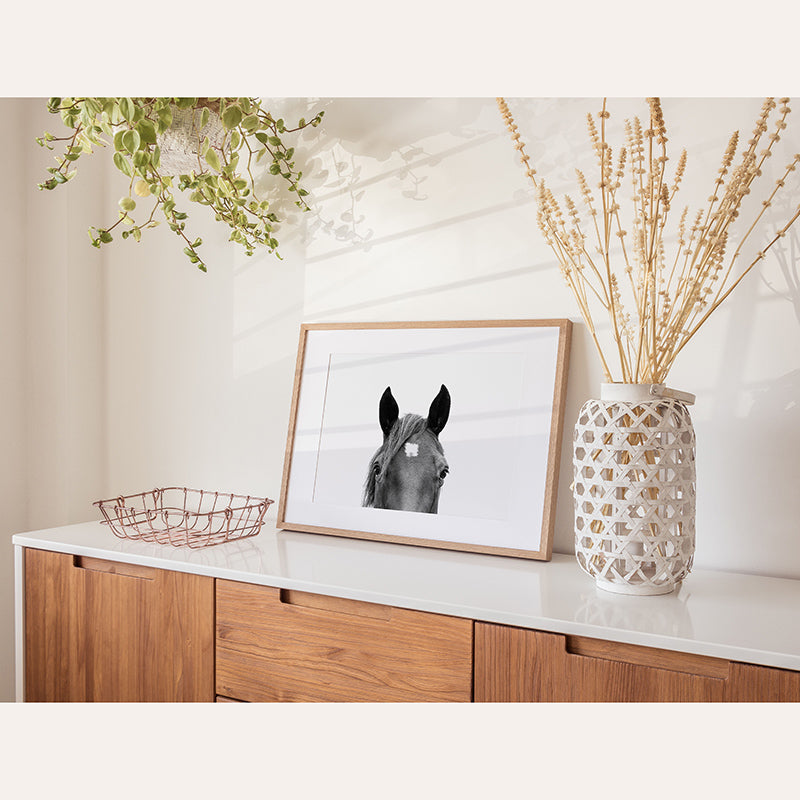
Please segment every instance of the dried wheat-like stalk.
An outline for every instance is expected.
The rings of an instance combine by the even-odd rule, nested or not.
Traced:
[[[497,97],[498,106],[536,192],[538,225],[557,258],[564,278],[573,293],[596,346],[608,381],[612,381],[611,354],[604,353],[597,336],[592,307],[598,305],[607,312],[623,383],[663,383],[678,354],[710,316],[800,216],[800,206],[749,264],[741,268],[741,251],[800,159],[796,153],[731,254],[727,251],[733,222],[739,217],[741,205],[781,136],[790,110],[788,98],[766,98],[751,137],[736,162],[739,139],[738,131],[729,138],[708,204],[691,216],[685,207],[680,216],[675,252],[668,256],[666,224],[686,169],[687,155],[684,149],[671,176],[667,172],[667,131],[659,98],[648,98],[649,123],[646,129],[638,117],[625,123],[625,143],[615,155],[606,137],[606,123],[610,116],[605,98],[596,119],[588,114],[587,125],[599,175],[596,194],[583,172],[576,170],[580,201],[565,195],[561,205],[532,166],[506,100]],[[627,228],[620,215],[623,183],[627,188],[631,211]]]

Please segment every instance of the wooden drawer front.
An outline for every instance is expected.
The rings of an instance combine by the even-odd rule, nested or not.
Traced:
[[[747,664],[731,662],[731,679],[729,683],[726,699],[735,702],[800,702],[800,672]]]
[[[576,702],[707,702],[723,700],[731,665],[725,660],[644,647],[480,623],[475,624],[475,701],[482,702],[537,701],[542,702]]]
[[[471,701],[472,676],[472,621],[432,614],[235,582],[217,580],[216,694],[247,701],[315,701],[334,702]]]
[[[475,629],[475,702],[544,701],[667,702],[671,701],[800,702],[800,672],[729,661],[722,659],[580,637],[567,636],[476,622]]]
[[[27,701],[131,702],[152,701],[213,701],[214,648],[214,579],[200,576],[59,553],[25,549],[25,684]]]

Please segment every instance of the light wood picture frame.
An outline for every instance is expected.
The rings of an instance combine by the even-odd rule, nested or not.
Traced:
[[[280,529],[542,560],[551,559],[572,323],[566,319],[302,324],[301,329],[277,521]]]

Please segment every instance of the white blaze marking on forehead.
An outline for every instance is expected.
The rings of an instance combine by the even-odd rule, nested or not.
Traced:
[[[414,457],[418,457],[419,444],[407,442],[404,446],[405,455],[410,458]]]

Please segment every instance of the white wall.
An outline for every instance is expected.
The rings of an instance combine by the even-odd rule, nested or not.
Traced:
[[[314,212],[301,218],[306,233],[283,232],[283,263],[265,254],[249,259],[217,237],[207,248],[209,275],[193,272],[168,232],[144,244],[109,250],[108,329],[109,491],[127,491],[168,480],[278,495],[299,323],[303,321],[464,319],[568,316],[576,322],[567,403],[568,426],[584,400],[597,393],[602,373],[574,304],[535,225],[533,199],[492,99],[333,99],[310,104],[285,102],[281,111],[287,118],[326,108],[325,125],[303,142],[315,198]],[[796,491],[800,437],[800,303],[795,264],[784,274],[780,260],[772,255],[761,272],[744,283],[680,357],[669,384],[697,393],[698,477],[697,566],[800,577],[800,548],[796,536],[800,502]],[[739,127],[746,138],[760,108],[759,99],[664,100],[671,140],[690,150],[683,196],[692,206],[705,198],[731,131]],[[576,152],[586,153],[585,115],[599,105],[597,101],[571,100],[517,100],[511,104],[542,174],[558,189],[570,190]],[[569,434],[563,447],[555,551],[572,552]],[[647,109],[643,101],[621,100],[610,103],[614,122]],[[790,128],[773,167],[784,166],[800,144],[800,130]],[[138,396],[126,390],[126,373],[144,377]]]
[[[22,241],[12,224],[5,249],[26,255],[27,290],[19,270],[7,269],[2,355],[13,375],[26,374],[26,389],[3,387],[3,424],[10,430],[9,449],[27,462],[28,513],[4,523],[6,532],[94,518],[91,500],[170,483],[279,496],[299,324],[304,321],[470,319],[569,317],[575,321],[554,550],[572,553],[569,430],[581,404],[597,392],[603,375],[572,300],[537,229],[531,193],[492,99],[395,99],[275,101],[286,120],[326,108],[325,124],[301,141],[315,209],[281,234],[283,262],[263,252],[248,259],[201,209],[190,209],[189,227],[203,237],[207,275],[188,264],[179,241],[165,226],[145,234],[141,243],[117,241],[100,253],[89,246],[85,228],[111,218],[125,179],[88,160],[73,183],[45,196],[33,189],[46,160],[35,144],[24,146],[24,169],[16,164],[18,192],[27,199],[21,210],[27,236]],[[692,412],[698,435],[697,567],[728,569],[799,578],[800,463],[800,285],[796,260],[798,229],[782,259],[772,254],[759,274],[750,276],[680,357],[668,383],[699,396]],[[683,197],[694,205],[706,196],[728,137],[737,126],[747,138],[761,103],[756,99],[664,100],[674,159],[681,145],[690,150]],[[571,191],[575,153],[586,153],[585,114],[598,109],[598,102],[570,99],[511,102],[532,155],[554,189]],[[17,120],[27,141],[52,123],[40,101],[2,101],[3,115]],[[791,120],[775,169],[800,149],[800,129]],[[643,101],[621,100],[610,102],[614,125],[632,113],[647,113]],[[3,491],[22,492],[20,474],[4,464]],[[28,424],[25,447],[12,423],[26,409]],[[12,299],[27,291],[26,316]],[[2,616],[10,632],[9,594]],[[800,192],[796,182],[791,192],[793,206]]]
[[[2,151],[18,154],[4,161],[4,189],[2,193],[3,289],[0,293],[0,363],[2,378],[0,397],[3,460],[0,469],[0,537],[5,541],[0,551],[0,701],[13,699],[13,555],[10,539],[15,532],[92,519],[95,515],[91,503],[105,484],[105,403],[103,255],[88,245],[86,230],[104,210],[102,195],[106,172],[102,163],[89,163],[81,182],[48,194],[37,189],[53,157],[33,141],[46,130],[57,130],[57,120],[46,113],[45,100],[5,99],[0,102]]]
[[[21,145],[26,167],[24,244],[26,291],[25,350],[26,390],[27,524],[33,529],[91,519],[94,515],[91,505],[105,474],[105,357],[104,254],[90,246],[87,231],[90,225],[100,225],[117,215],[102,202],[106,171],[101,159],[90,159],[81,167],[80,180],[50,191],[38,190],[38,183],[47,178],[46,168],[54,164],[54,154],[34,142],[46,130],[62,136],[61,120],[47,112],[45,101],[19,101],[24,119],[24,138]]]
[[[319,148],[326,165],[339,158],[361,172],[354,186],[320,192],[323,215],[334,219],[353,205],[362,230],[374,230],[369,249],[352,248],[318,235],[309,244],[306,265],[305,317],[309,320],[480,318],[567,316],[579,322],[573,302],[536,227],[531,194],[492,99],[454,101],[339,101],[330,111],[325,127],[333,148]],[[800,498],[795,490],[800,472],[800,288],[796,258],[799,229],[787,241],[787,252],[771,254],[759,275],[751,275],[682,354],[670,376],[669,384],[698,394],[693,412],[698,438],[697,566],[800,577],[800,544],[797,539]],[[674,160],[685,145],[690,155],[682,196],[694,208],[707,197],[729,135],[738,128],[746,141],[760,108],[761,100],[664,100]],[[574,191],[575,153],[590,155],[585,128],[586,112],[600,110],[597,100],[518,100],[511,104],[539,171],[556,191]],[[598,360],[581,323],[575,331],[567,406],[568,426],[584,400],[596,393],[602,378]],[[570,481],[570,436],[563,447],[555,551],[572,552]],[[769,167],[778,175],[800,147],[800,128],[794,128],[790,127]],[[619,125],[625,116],[647,113],[644,101],[611,101],[612,121]],[[800,191],[796,173],[785,202],[795,209]],[[765,174],[761,191],[768,191],[775,176]]]
[[[24,217],[19,198],[24,195],[25,165],[23,159],[8,159],[4,172],[5,187],[0,196],[0,234],[4,252],[1,264],[2,286],[0,293],[0,426],[2,453],[0,460],[0,537],[5,545],[0,550],[0,700],[11,700],[13,684],[13,560],[9,537],[26,526],[26,474],[27,464],[25,440],[25,304],[24,233],[21,223]],[[17,104],[4,106],[3,123],[0,127],[0,148],[4,152],[15,151],[23,146],[22,108]]]

